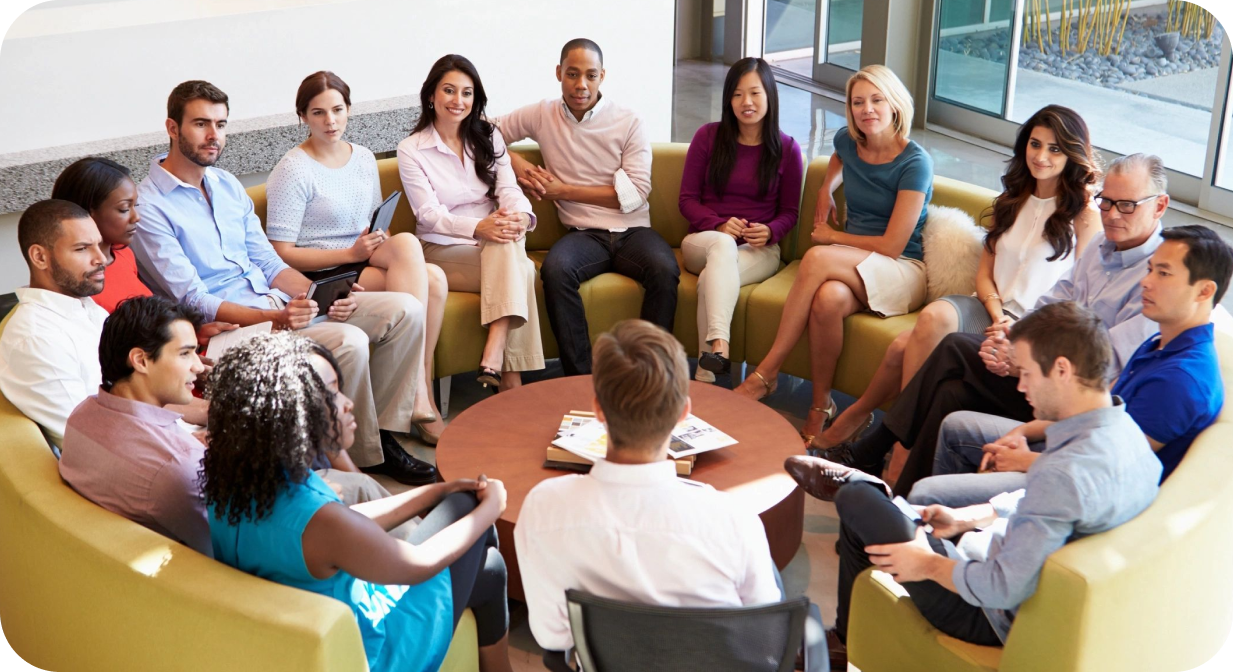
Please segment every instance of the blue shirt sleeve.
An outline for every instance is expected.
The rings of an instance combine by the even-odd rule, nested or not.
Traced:
[[[1165,445],[1185,435],[1197,419],[1207,415],[1207,400],[1195,398],[1195,394],[1206,389],[1184,369],[1174,366],[1164,366],[1148,373],[1144,379],[1139,381],[1133,395],[1125,400],[1127,412],[1147,437]]]
[[[899,176],[898,185],[898,191],[915,191],[923,193],[930,193],[933,182],[933,162],[929,154],[919,147],[916,143],[912,143],[912,150],[914,154],[905,164]]]
[[[183,249],[168,218],[160,207],[157,188],[152,187],[140,193],[141,205],[141,219],[134,234],[132,249],[141,269],[143,280],[160,294],[191,306],[202,312],[206,320],[213,321],[223,300],[212,295],[198,274],[194,265]]]
[[[283,271],[290,268],[275,251],[262,228],[260,219],[255,213],[253,201],[235,177],[227,174],[228,179],[241,202],[244,213],[244,224],[246,244],[250,262],[259,269],[272,289],[274,278]]]
[[[1089,480],[1072,470],[1046,467],[1044,472],[1033,474],[1013,516],[1009,519],[999,552],[985,561],[960,561],[953,569],[952,578],[961,597],[970,604],[990,609],[1015,609],[1035,592],[1046,559],[1065,544],[1074,532],[1076,521],[1082,518]]]
[[[843,163],[849,163],[851,157],[854,150],[855,142],[850,134],[847,125],[837,130],[832,140],[835,152]]]

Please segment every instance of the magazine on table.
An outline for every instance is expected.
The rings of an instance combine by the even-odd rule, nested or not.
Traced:
[[[556,438],[551,444],[592,461],[605,457],[607,449],[606,427],[591,415],[572,411],[563,418]],[[703,420],[691,414],[674,428],[668,451],[670,459],[678,459],[717,449],[735,445],[737,441]]]

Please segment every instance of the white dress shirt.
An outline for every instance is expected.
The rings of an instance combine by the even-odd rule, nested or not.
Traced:
[[[0,337],[0,391],[17,409],[40,426],[51,444],[58,448],[62,443],[68,417],[81,402],[97,392],[102,380],[98,351],[103,324],[109,314],[90,298],[77,298],[47,290],[25,287],[16,290],[19,301]]]
[[[587,475],[562,476],[539,483],[527,496],[515,527],[516,550],[529,612],[530,627],[537,642],[547,650],[565,650],[573,646],[564,591],[573,588],[603,597],[641,603],[685,607],[726,607],[772,603],[782,599],[763,526],[755,512],[740,509],[737,499],[711,488],[680,482],[670,460],[632,466],[600,460]]]

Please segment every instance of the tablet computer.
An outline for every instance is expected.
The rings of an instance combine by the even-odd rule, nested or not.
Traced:
[[[348,297],[351,292],[351,287],[358,278],[358,271],[350,271],[315,281],[311,284],[307,294],[307,298],[317,302],[319,311],[309,324],[316,324],[328,319],[328,310],[336,301]]]
[[[390,196],[386,198],[373,214],[372,219],[368,233],[372,233],[378,231],[388,231],[401,193],[400,191],[394,191]]]

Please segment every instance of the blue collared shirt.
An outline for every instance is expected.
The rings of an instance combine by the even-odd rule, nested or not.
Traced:
[[[273,279],[289,266],[277,255],[263,231],[252,201],[239,181],[228,172],[212,167],[206,168],[203,185],[209,196],[209,202],[199,189],[182,181],[161,167],[165,153],[153,158],[148,175],[137,188],[141,217],[132,244],[143,281],[157,293],[198,308],[210,322],[214,320],[220,305],[225,301],[260,309],[270,308],[267,296],[272,294],[284,300],[291,298],[270,286]]]
[[[1213,325],[1209,323],[1189,329],[1181,333],[1162,349],[1159,333],[1143,343],[1131,358],[1117,381],[1113,391],[1126,401],[1127,411],[1147,436],[1156,441],[1164,444],[1156,454],[1163,466],[1162,480],[1168,477],[1181,461],[1196,436],[1215,421],[1223,405],[1223,385],[1213,338]]]
[[[1120,251],[1098,231],[1071,270],[1037,301],[1035,308],[1063,301],[1073,301],[1093,311],[1102,321],[1109,331],[1115,357],[1116,368],[1119,372],[1138,347],[1158,330],[1156,323],[1142,316],[1141,281],[1147,274],[1147,265],[1151,256],[1163,241],[1159,222],[1155,231],[1143,244],[1135,248]]]
[[[1035,592],[1046,558],[1070,541],[1112,529],[1133,518],[1149,506],[1156,496],[1162,467],[1139,427],[1120,405],[1085,412],[1050,425],[1046,430],[1046,449],[1027,471],[1025,489],[996,496],[991,502],[1001,518],[989,529],[964,535],[957,548],[958,560],[951,575],[959,594],[966,602],[983,608],[999,637],[1005,642],[1017,607]]]

